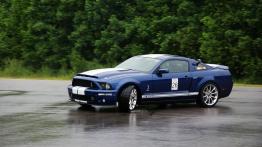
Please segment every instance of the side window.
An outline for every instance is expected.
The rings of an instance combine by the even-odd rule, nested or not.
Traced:
[[[196,66],[196,70],[199,70],[197,71],[202,70],[206,70],[208,68],[202,63],[201,63]]]
[[[169,60],[165,62],[160,65],[160,68],[164,68],[169,70],[170,73],[179,72],[188,72],[188,63],[187,61],[179,60]]]

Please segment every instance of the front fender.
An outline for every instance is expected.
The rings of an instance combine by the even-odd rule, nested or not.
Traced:
[[[135,79],[130,78],[126,78],[126,79],[121,80],[116,87],[117,92],[118,91],[121,90],[122,87],[128,84],[133,84],[139,87],[140,89],[140,84],[141,82]]]
[[[125,79],[124,79],[119,82],[116,88],[116,95],[118,100],[118,97],[123,88],[128,85],[135,85],[138,89],[140,93],[141,91],[141,87],[140,86],[141,82],[135,79],[129,78]]]

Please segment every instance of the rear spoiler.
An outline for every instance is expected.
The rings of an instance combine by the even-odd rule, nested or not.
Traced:
[[[206,65],[210,66],[214,68],[217,68],[227,70],[229,70],[229,67],[227,66],[216,64],[208,64]]]

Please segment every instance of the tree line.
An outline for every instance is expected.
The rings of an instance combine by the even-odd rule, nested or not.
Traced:
[[[18,62],[23,66],[33,71],[37,71],[41,68],[49,68],[53,73],[61,69],[68,71],[72,71],[76,72],[104,66],[113,66],[129,57],[140,54],[159,53],[174,54],[194,58],[201,58],[204,62],[220,64],[226,65],[230,67],[231,71],[236,79],[246,79],[250,82],[262,83],[262,0],[148,0],[33,0],[0,0],[0,67],[2,70],[6,68],[13,62]]]

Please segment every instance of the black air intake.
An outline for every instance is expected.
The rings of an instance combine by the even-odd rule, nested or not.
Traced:
[[[78,79],[73,79],[72,84],[72,86],[76,86],[87,87],[90,89],[98,89],[98,86],[93,82],[88,80]]]

